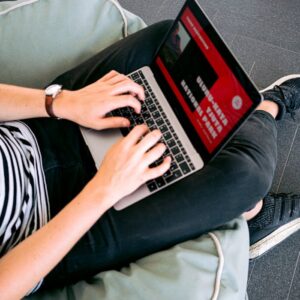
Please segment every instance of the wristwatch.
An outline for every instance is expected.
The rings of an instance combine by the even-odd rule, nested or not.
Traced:
[[[48,86],[45,90],[45,107],[47,112],[50,117],[54,118],[59,119],[55,114],[53,110],[53,102],[58,95],[62,92],[62,85],[56,84],[55,84]]]

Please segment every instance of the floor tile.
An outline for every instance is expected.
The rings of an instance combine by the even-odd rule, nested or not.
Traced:
[[[248,277],[248,281],[250,281],[252,276],[253,271],[255,267],[255,261],[250,260],[249,263]]]
[[[287,300],[299,300],[300,298],[300,290],[299,286],[300,278],[300,250],[298,256],[297,260],[297,264],[295,267],[293,274],[293,279],[291,284],[290,289],[288,293]]]
[[[130,11],[131,11],[143,18],[144,21],[149,25],[153,23],[161,20],[162,16],[160,13],[160,9],[161,5],[166,1],[156,0],[147,1],[133,0],[119,0],[120,4]]]
[[[239,14],[253,17],[257,18],[261,20],[266,20],[273,23],[275,26],[280,28],[284,31],[287,26],[289,30],[290,29],[299,29],[300,25],[300,19],[299,0],[271,0],[273,1],[265,0],[224,0],[219,3],[219,6],[223,9],[221,10],[227,9],[235,13],[239,13]]]
[[[298,124],[295,123],[288,120],[284,120],[278,123],[278,158],[277,165],[272,186],[271,190],[274,192],[278,192],[283,190],[280,190],[280,182],[284,176],[284,172],[292,147],[293,142],[296,137],[296,135],[298,128]]]
[[[286,299],[294,276],[293,274],[294,267],[298,257],[300,246],[300,232],[297,232],[292,236],[263,256],[255,260],[255,265],[252,274],[251,279],[248,284],[248,292],[249,300],[272,300],[276,299],[277,300]]]
[[[162,20],[167,18],[168,19],[175,19],[177,16],[184,3],[184,1],[182,0],[178,1],[180,0],[175,1],[165,0],[166,1],[162,1],[162,3],[158,11],[158,18]]]
[[[287,192],[300,193],[300,179],[298,175],[299,174],[300,166],[300,161],[299,157],[300,149],[300,131],[298,130],[290,153],[289,158],[285,167],[284,173],[282,179],[279,184],[279,190],[283,192]]]
[[[243,15],[249,16],[257,18],[264,19],[270,16],[278,16],[279,10],[278,4],[274,1],[254,0],[223,0],[219,2],[219,7],[223,8],[222,9],[222,10],[226,10]],[[261,9],[265,7],[268,9]]]
[[[236,35],[234,38],[233,42],[231,44],[231,49],[234,55],[238,60],[241,64],[247,73],[249,74],[252,67],[255,62],[255,56],[248,52],[248,42],[250,44],[249,40],[243,37]],[[218,23],[217,28],[221,27]]]
[[[154,1],[120,0],[120,3],[124,5],[124,7],[134,12],[139,15],[144,19],[147,24],[151,24],[158,21],[165,19],[170,19],[168,18],[174,19],[178,14],[181,8],[185,2],[184,0],[180,0],[172,1],[174,0]],[[212,4],[207,1],[201,2],[202,6],[206,14],[212,19],[215,15],[217,13],[217,9],[215,4],[216,3]]]
[[[293,51],[298,52],[300,51],[300,32],[296,30],[294,26],[290,27],[275,19],[268,20],[267,18],[255,17],[248,14],[242,14],[239,12],[234,12],[228,9],[224,8],[225,9],[220,9],[214,19],[216,24],[221,24],[225,30],[234,34],[237,34],[256,39],[275,45],[279,47]],[[256,11],[262,11],[261,6],[256,6]]]
[[[252,73],[252,78],[258,86],[259,88],[263,88],[269,85],[280,77],[284,75],[295,73],[300,73],[299,64],[300,66],[300,54],[288,50],[282,49],[276,46],[254,39],[243,36],[237,35],[234,40],[232,45],[232,49],[235,54],[247,71],[249,71],[254,61],[255,63]]]

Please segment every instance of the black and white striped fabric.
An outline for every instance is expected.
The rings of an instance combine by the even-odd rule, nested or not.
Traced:
[[[47,189],[42,164],[42,160],[38,144],[33,134],[26,124],[19,122],[5,122],[0,124],[0,257],[6,253],[20,242],[47,223],[50,216]],[[42,284],[40,282],[31,292],[35,291]]]

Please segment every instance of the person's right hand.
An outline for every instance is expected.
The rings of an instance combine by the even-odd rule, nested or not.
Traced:
[[[79,90],[73,91],[62,90],[64,91],[60,94],[59,94],[53,104],[54,113],[59,117],[72,121],[82,126],[99,130],[110,128],[128,127],[130,124],[129,120],[123,117],[107,116],[110,112],[116,109],[126,107],[131,107],[136,113],[140,113],[141,107],[141,101],[144,101],[145,96],[143,87],[139,85],[126,76],[115,71],[111,71],[97,81]]]
[[[166,146],[162,143],[158,143],[162,135],[159,130],[150,131],[146,125],[138,125],[124,138],[123,138],[113,145],[106,155],[96,175],[89,184],[90,188],[104,192],[107,197],[105,196],[107,208],[109,208],[122,198],[130,194],[147,181],[163,175],[170,167],[171,161],[171,157],[166,157],[160,165],[152,168],[148,166],[161,157],[166,150]]]

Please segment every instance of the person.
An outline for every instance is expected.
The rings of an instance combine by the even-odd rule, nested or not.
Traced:
[[[120,140],[109,150],[98,171],[87,147],[84,142],[77,124],[99,130],[129,126],[129,121],[119,117],[108,117],[108,113],[116,108],[130,106],[139,114],[144,97],[143,89],[124,75],[150,63],[165,35],[172,25],[172,21],[163,21],[138,32],[112,45],[82,64],[55,79],[54,83],[63,85],[63,90],[54,100],[52,113],[61,119],[49,118],[44,105],[44,91],[0,84],[0,173],[0,236],[1,240],[0,279],[0,299],[22,298],[28,292],[67,285],[105,270],[118,268],[148,254],[167,248],[179,242],[194,238],[231,220],[246,211],[260,215],[258,201],[266,195],[270,187],[276,164],[277,146],[276,141],[277,131],[275,119],[280,119],[288,112],[293,112],[300,107],[300,75],[285,81],[276,88],[264,92],[265,100],[219,155],[200,171],[169,187],[121,211],[111,208],[118,200],[132,192],[145,182],[165,173],[170,166],[170,158],[166,157],[161,164],[153,168],[148,167],[164,153],[165,147],[160,141],[161,133],[156,130],[149,132],[145,125],[136,126],[126,137]],[[299,202],[295,201],[295,207],[299,208]]]

